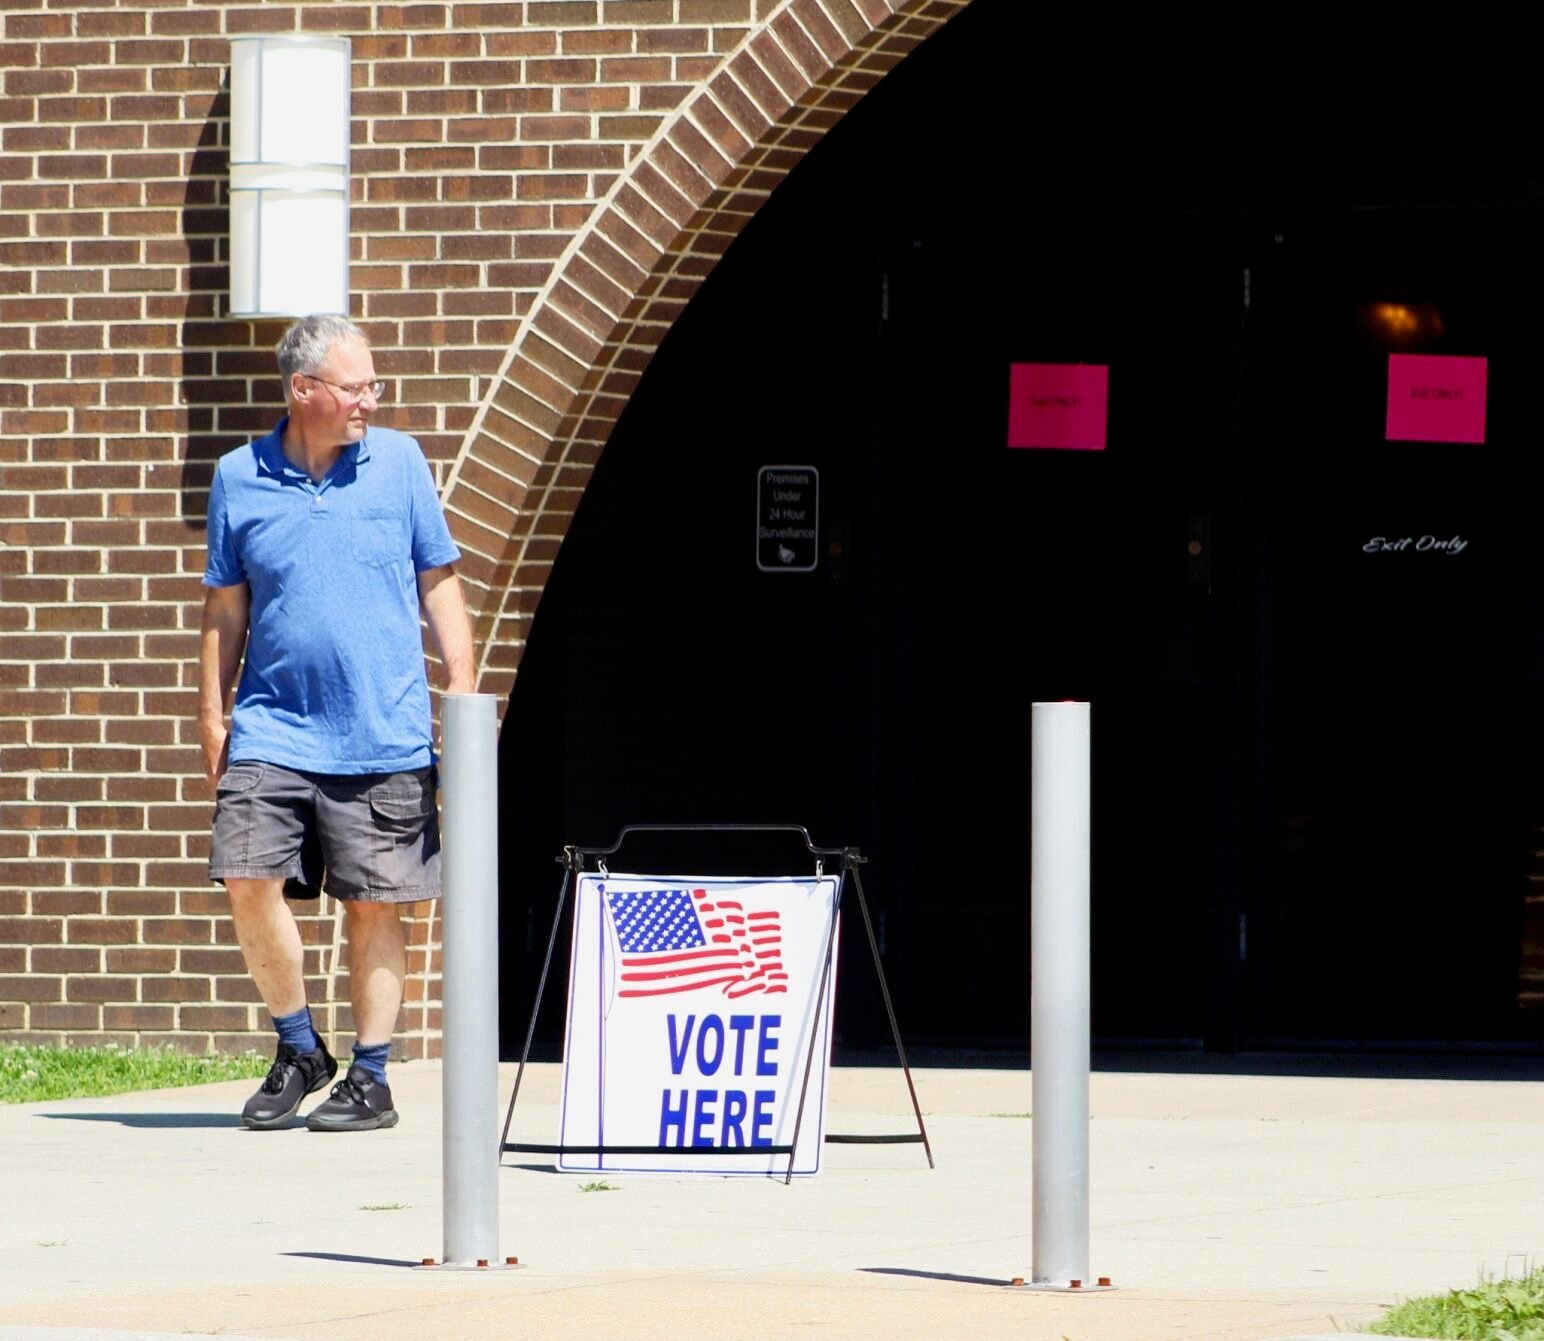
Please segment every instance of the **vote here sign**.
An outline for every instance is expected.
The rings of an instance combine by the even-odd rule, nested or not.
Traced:
[[[558,1169],[575,1172],[785,1173],[790,1156],[769,1151],[791,1145],[812,1040],[815,1054],[793,1165],[794,1174],[817,1174],[823,1139],[835,963],[821,993],[823,964],[835,912],[837,877],[738,879],[585,874],[577,884],[563,1073]],[[655,1147],[660,1153],[577,1153],[596,1147]]]

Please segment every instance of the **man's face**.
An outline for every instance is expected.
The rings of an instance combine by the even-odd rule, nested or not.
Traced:
[[[370,347],[360,342],[351,340],[334,343],[323,363],[311,374],[295,374],[292,379],[291,417],[300,419],[307,435],[337,444],[357,443],[365,436],[369,418],[379,404],[369,388],[377,378]]]

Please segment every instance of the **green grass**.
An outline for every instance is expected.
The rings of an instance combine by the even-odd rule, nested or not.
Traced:
[[[1400,1336],[1461,1339],[1465,1341],[1544,1341],[1544,1268],[1536,1268],[1522,1276],[1481,1283],[1473,1288],[1406,1301],[1368,1328],[1369,1332]]]
[[[110,1047],[80,1049],[0,1044],[0,1103],[22,1103],[85,1097],[95,1097],[133,1091],[184,1086],[265,1075],[272,1059],[252,1052],[232,1057],[196,1057],[168,1048],[127,1049]]]
[[[594,1192],[602,1192],[620,1190],[618,1186],[602,1180],[580,1184],[578,1190],[583,1193]]]

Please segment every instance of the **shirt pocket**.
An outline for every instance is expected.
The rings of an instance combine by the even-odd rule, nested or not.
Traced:
[[[368,507],[360,510],[351,520],[351,548],[356,560],[367,565],[379,567],[406,561],[411,557],[407,539],[405,511],[397,508]]]

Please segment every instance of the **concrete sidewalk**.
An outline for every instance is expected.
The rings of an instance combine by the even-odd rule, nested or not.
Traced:
[[[1022,1071],[920,1069],[915,1076],[939,1167],[929,1172],[920,1146],[827,1146],[822,1175],[798,1181],[610,1175],[611,1191],[592,1191],[529,1156],[505,1156],[500,1253],[520,1257],[520,1268],[479,1273],[420,1269],[415,1263],[441,1255],[439,1066],[409,1062],[391,1071],[402,1125],[379,1134],[247,1133],[234,1122],[251,1082],[0,1109],[0,1341],[166,1334],[262,1338],[627,1338],[682,1337],[944,1338],[965,1335],[1102,1341],[1304,1337],[1358,1329],[1399,1297],[1443,1290],[1544,1260],[1544,1084],[1513,1081],[1430,1081],[1095,1073],[1092,1110],[1092,1274],[1112,1276],[1118,1289],[1081,1298],[1011,1289],[1007,1282],[1030,1273],[1030,1074]],[[828,1130],[906,1131],[910,1108],[898,1069],[835,1069]],[[550,1142],[556,1131],[557,1066],[528,1071],[511,1139]]]

